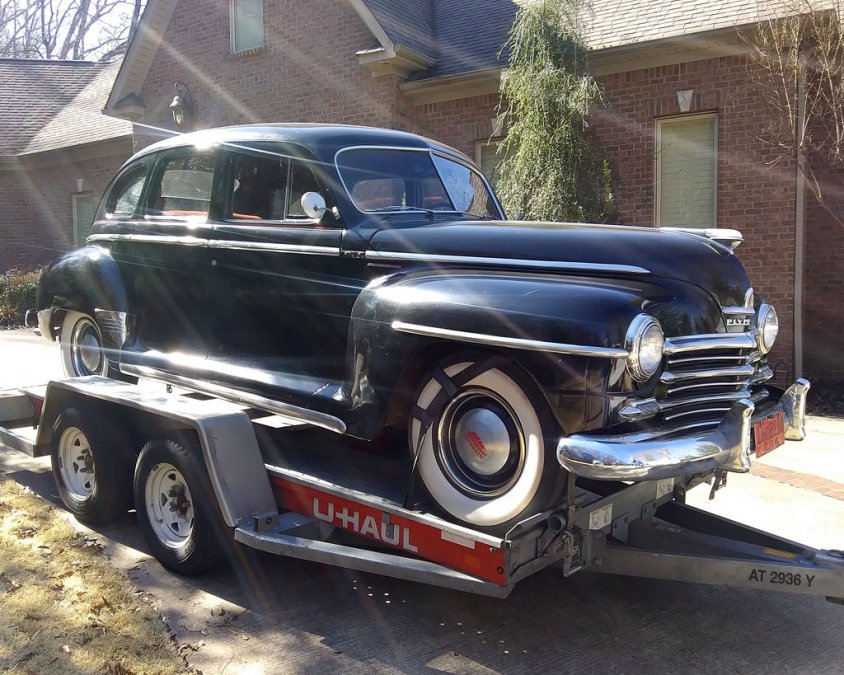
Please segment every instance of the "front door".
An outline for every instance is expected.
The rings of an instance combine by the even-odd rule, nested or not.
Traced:
[[[211,345],[204,377],[217,384],[237,386],[273,398],[287,400],[299,396],[329,396],[342,377],[350,311],[362,284],[344,276],[340,251],[343,234],[341,227],[332,225],[329,215],[321,222],[307,217],[300,203],[305,192],[327,194],[312,161],[284,145],[258,145],[228,150],[224,153],[222,216],[213,228],[208,245],[212,272],[209,294]]]

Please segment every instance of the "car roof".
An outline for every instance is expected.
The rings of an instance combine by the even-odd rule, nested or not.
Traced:
[[[160,150],[183,147],[213,147],[219,145],[258,142],[283,142],[294,143],[311,150],[323,161],[332,162],[337,151],[349,146],[380,146],[435,149],[471,162],[469,157],[455,149],[422,136],[402,131],[372,127],[336,124],[329,125],[300,123],[296,124],[260,124],[232,126],[208,129],[177,135],[154,143],[136,154],[135,158]]]

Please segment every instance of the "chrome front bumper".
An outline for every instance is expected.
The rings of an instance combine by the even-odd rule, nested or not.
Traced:
[[[698,434],[667,439],[653,438],[653,434],[602,435],[575,434],[560,440],[557,449],[557,458],[562,467],[578,476],[599,480],[643,481],[705,472],[720,468],[735,472],[746,472],[750,469],[751,437],[755,406],[748,398],[736,402],[716,429]],[[785,420],[785,438],[789,440],[802,440],[805,436],[805,412],[806,396],[810,386],[809,381],[801,378],[789,387],[773,407],[767,406],[760,418],[782,410]]]

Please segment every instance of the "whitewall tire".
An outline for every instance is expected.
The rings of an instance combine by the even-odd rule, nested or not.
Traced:
[[[559,499],[565,473],[556,461],[554,449],[556,427],[544,401],[526,377],[513,365],[489,369],[464,383],[444,403],[434,404],[443,386],[433,377],[421,388],[416,401],[418,407],[429,412],[433,419],[420,444],[421,422],[412,417],[409,424],[409,440],[411,452],[419,451],[417,467],[423,485],[437,506],[455,519],[468,525],[502,533],[521,520],[545,509]],[[455,377],[475,362],[462,361],[443,368],[449,378]]]

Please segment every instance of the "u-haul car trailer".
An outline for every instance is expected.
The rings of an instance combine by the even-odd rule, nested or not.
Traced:
[[[97,458],[96,481],[106,496],[119,497],[107,480],[126,485],[129,475],[143,469],[123,460],[136,458],[132,448],[174,436],[180,438],[209,488],[207,495],[186,491],[167,462],[148,463],[146,489],[140,492],[152,524],[144,534],[154,554],[167,566],[186,573],[168,554],[187,528],[220,519],[240,544],[268,552],[495,597],[506,597],[521,579],[554,565],[566,576],[585,570],[597,572],[818,595],[844,603],[844,551],[818,550],[707,513],[683,503],[687,488],[714,479],[714,490],[725,478],[718,472],[681,481],[673,478],[627,484],[570,477],[566,501],[557,508],[525,519],[501,538],[448,522],[409,502],[408,467],[372,453],[359,452],[334,435],[233,402],[191,395],[157,392],[97,376],[52,382],[44,387],[0,392],[0,443],[35,456],[53,453],[65,482],[62,498],[90,490],[92,452]],[[36,427],[34,439],[22,430]]]

